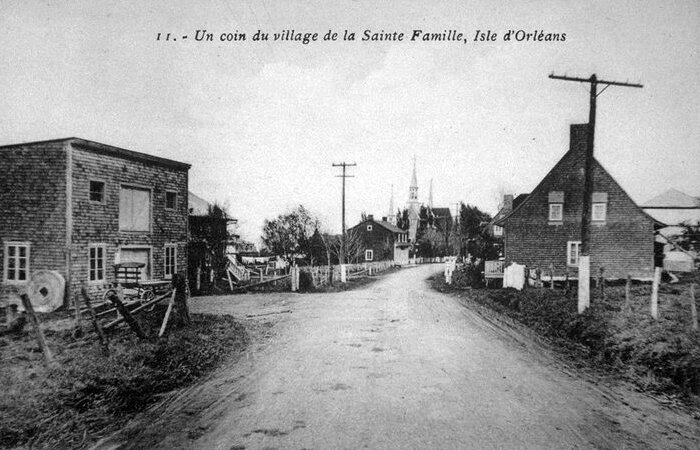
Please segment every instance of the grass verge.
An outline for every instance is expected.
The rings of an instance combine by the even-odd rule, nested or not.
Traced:
[[[45,331],[50,348],[54,351],[58,364],[52,368],[46,367],[30,331],[21,336],[0,338],[0,377],[3,381],[3,394],[0,398],[0,448],[12,448],[23,445],[32,448],[83,448],[121,427],[136,414],[159,400],[164,393],[186,386],[212,371],[232,352],[242,350],[248,342],[244,328],[230,316],[194,315],[191,327],[171,329],[169,334],[157,340],[140,340],[127,330],[120,330],[110,336],[110,356],[103,354],[92,333],[87,340],[75,341],[69,331]],[[163,316],[163,308],[158,308],[139,319],[143,327],[155,336]]]
[[[441,275],[432,277],[431,282],[434,289],[461,297],[512,318],[546,337],[575,360],[584,361],[590,366],[621,374],[634,382],[643,390],[683,397],[696,407],[700,405],[700,339],[700,333],[691,330],[689,286],[692,280],[687,279],[676,285],[662,285],[659,294],[659,320],[653,320],[649,315],[650,284],[633,284],[629,306],[625,306],[625,286],[608,286],[603,297],[597,290],[591,300],[591,307],[583,314],[577,314],[577,295],[575,291],[569,292],[544,288],[533,288],[523,291],[508,289],[470,289],[462,281],[457,273],[452,285],[447,285]]]

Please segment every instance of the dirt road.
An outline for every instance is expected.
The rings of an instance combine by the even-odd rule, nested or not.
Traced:
[[[152,414],[154,423],[132,429],[122,448],[271,449],[496,448],[700,448],[700,422],[622,384],[611,386],[577,374],[550,354],[545,347],[511,329],[505,329],[467,309],[454,298],[432,291],[424,280],[440,266],[423,266],[401,271],[364,288],[335,294],[285,294],[206,298],[194,300],[193,311],[221,312],[249,318],[260,338],[238,362],[217,372],[211,379],[170,399]],[[113,440],[101,448],[117,448]]]

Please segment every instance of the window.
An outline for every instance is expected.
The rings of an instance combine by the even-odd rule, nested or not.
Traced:
[[[4,250],[4,265],[5,269],[4,276],[5,281],[9,283],[23,283],[28,281],[30,271],[29,266],[30,244],[27,242],[6,242]]]
[[[549,204],[549,213],[548,220],[551,222],[563,222],[563,215],[564,193],[563,191],[551,191],[548,198]]]
[[[365,261],[372,261],[373,259],[373,250],[369,249],[365,251]]]
[[[373,230],[373,226],[371,225],[367,225],[367,231],[371,231]]]
[[[88,278],[90,282],[96,282],[105,281],[106,264],[106,250],[104,245],[95,244],[89,246],[89,265]]]
[[[169,280],[176,272],[176,264],[177,246],[174,244],[165,244],[164,265],[164,277]]]
[[[95,202],[104,203],[105,197],[105,183],[101,181],[97,181],[91,180],[89,183],[89,197],[90,201]]]
[[[119,229],[125,231],[150,231],[151,209],[150,200],[151,192],[147,189],[132,187],[122,187],[120,192],[119,215]]]
[[[165,208],[168,209],[176,209],[177,205],[177,193],[173,191],[166,191],[166,197]]]
[[[592,212],[591,217],[592,221],[603,222],[606,220],[607,210],[607,193],[603,192],[592,192]]]
[[[577,267],[579,260],[579,256],[581,241],[569,241],[567,244],[567,266],[573,266]]]
[[[606,221],[606,216],[607,204],[605,203],[593,203],[592,208],[592,221]]]
[[[493,231],[493,235],[496,236],[502,236],[503,234],[503,227],[495,225],[494,224]],[[551,216],[551,210],[550,212],[550,218]]]
[[[563,204],[554,203],[550,203],[549,206],[549,221],[562,221],[563,219]]]

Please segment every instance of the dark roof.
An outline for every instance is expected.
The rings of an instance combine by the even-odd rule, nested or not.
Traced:
[[[366,223],[370,222],[381,226],[391,232],[396,233],[406,233],[407,231],[400,228],[386,221],[379,221],[372,219],[367,219],[362,221],[356,225],[350,228],[351,229],[357,228]]]
[[[190,164],[180,162],[144,153],[138,152],[75,137],[69,137],[67,138],[30,142],[0,146],[0,150],[41,144],[56,143],[69,143],[75,147],[110,156],[120,157],[126,159],[144,162],[184,170],[189,170]]]
[[[518,195],[513,201],[513,207],[514,209],[518,207],[529,195],[529,193],[525,193]]]
[[[444,207],[438,207],[434,208],[431,208],[432,213],[437,217],[452,217],[451,211],[450,208]]]
[[[640,212],[650,220],[658,227],[662,227],[666,225],[654,218],[646,212],[638,205],[631,198],[627,193],[602,165],[593,157],[593,163],[599,167],[604,172],[617,184],[620,189],[632,202],[639,210]],[[522,207],[522,205],[526,204],[529,198],[529,194],[522,194],[518,196],[518,198],[525,196],[516,207],[514,202],[514,206],[513,210],[493,223],[499,226],[504,226],[506,220]],[[547,178],[564,162],[571,152],[569,149],[548,173],[542,179],[532,191],[533,192],[537,191]]]

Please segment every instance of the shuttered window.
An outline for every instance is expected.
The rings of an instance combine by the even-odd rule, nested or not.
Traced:
[[[119,216],[119,224],[120,230],[127,231],[150,231],[151,211],[151,195],[150,190],[141,188],[123,186],[120,191]]]

